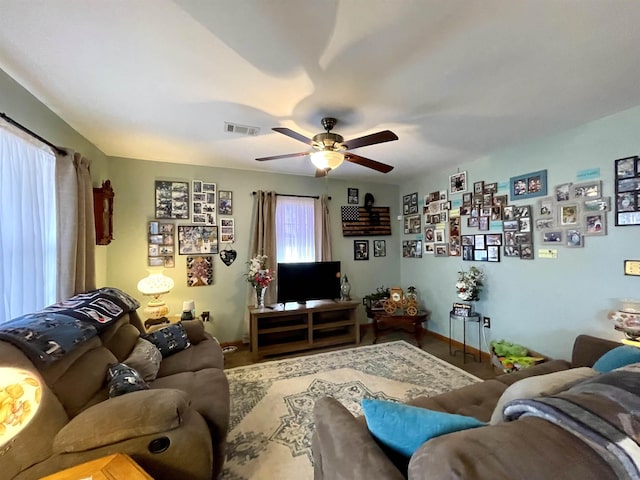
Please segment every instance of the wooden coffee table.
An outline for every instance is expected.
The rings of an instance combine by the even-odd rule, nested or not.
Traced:
[[[373,344],[377,343],[378,338],[381,333],[388,330],[403,330],[414,334],[418,346],[421,347],[421,341],[424,330],[421,323],[428,321],[431,311],[419,311],[416,315],[412,316],[401,312],[390,314],[382,310],[380,311],[369,311],[373,320],[374,334],[374,339]]]

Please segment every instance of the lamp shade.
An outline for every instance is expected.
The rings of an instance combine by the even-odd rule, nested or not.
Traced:
[[[321,150],[311,154],[311,160],[314,165],[319,169],[335,169],[343,163],[344,159],[344,154],[335,151],[329,150]]]
[[[0,367],[0,448],[24,429],[33,418],[40,406],[42,394],[41,382],[33,373],[22,369],[10,367]]]
[[[168,293],[174,286],[174,282],[171,278],[164,275],[161,270],[149,270],[149,275],[138,282],[137,287],[139,291],[145,295],[153,296],[157,296]]]

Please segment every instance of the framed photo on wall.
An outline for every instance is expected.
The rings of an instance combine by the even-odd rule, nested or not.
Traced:
[[[218,211],[219,215],[232,215],[232,191],[218,191]]]
[[[218,240],[218,226],[183,225],[178,225],[178,234],[179,254],[184,255],[219,253]]]
[[[189,219],[189,183],[181,181],[155,181],[155,215],[157,219]]]
[[[621,226],[640,225],[640,160],[638,156],[633,156],[619,159],[615,161],[615,226]]]
[[[359,189],[357,188],[349,188],[347,189],[348,199],[348,204],[353,204],[357,205],[359,202]]]
[[[542,170],[540,171],[534,172],[512,177],[510,179],[510,192],[511,200],[518,200],[547,195],[547,170]]]
[[[449,176],[449,193],[452,194],[466,192],[467,190],[467,172],[465,171],[463,172],[459,172],[455,174]]]
[[[386,241],[384,240],[373,240],[374,256],[375,257],[385,257],[386,255]]]
[[[369,240],[354,240],[354,260],[369,260]]]

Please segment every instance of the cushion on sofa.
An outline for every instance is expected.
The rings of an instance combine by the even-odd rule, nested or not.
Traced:
[[[183,392],[176,390],[147,390],[120,396],[90,407],[78,415],[58,432],[53,442],[53,451],[57,453],[85,451],[137,437],[171,430],[180,427],[187,412],[189,404],[188,396]]]
[[[640,362],[640,348],[628,345],[622,345],[607,352],[598,359],[593,366],[594,369],[601,373],[606,373],[618,368],[631,364]]]
[[[162,359],[162,354],[156,346],[147,340],[139,338],[131,353],[123,362],[124,363],[137,371],[145,381],[151,381],[155,379],[158,373]]]
[[[185,349],[191,345],[187,334],[181,322],[176,323],[144,335],[141,336],[155,345],[160,351],[163,357],[166,357]]]
[[[398,452],[409,457],[425,442],[432,438],[452,432],[487,425],[475,418],[462,415],[439,412],[394,402],[380,400],[364,399],[361,404],[369,430],[380,442]]]
[[[109,366],[107,373],[108,381],[108,391],[109,397],[114,397],[129,393],[136,391],[149,389],[149,385],[144,380],[140,374],[134,369],[123,363],[118,363],[113,365]]]
[[[592,368],[586,367],[580,367],[531,377],[527,377],[512,384],[505,390],[499,399],[497,404],[491,417],[490,424],[494,425],[503,421],[503,409],[506,403],[516,399],[531,398],[542,396],[553,395],[569,388],[579,382],[598,374],[598,372]]]

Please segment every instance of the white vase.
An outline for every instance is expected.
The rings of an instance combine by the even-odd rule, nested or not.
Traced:
[[[259,286],[255,286],[254,289],[255,289],[256,297],[256,308],[264,308],[265,304],[265,295],[268,287],[266,285],[265,287]]]

